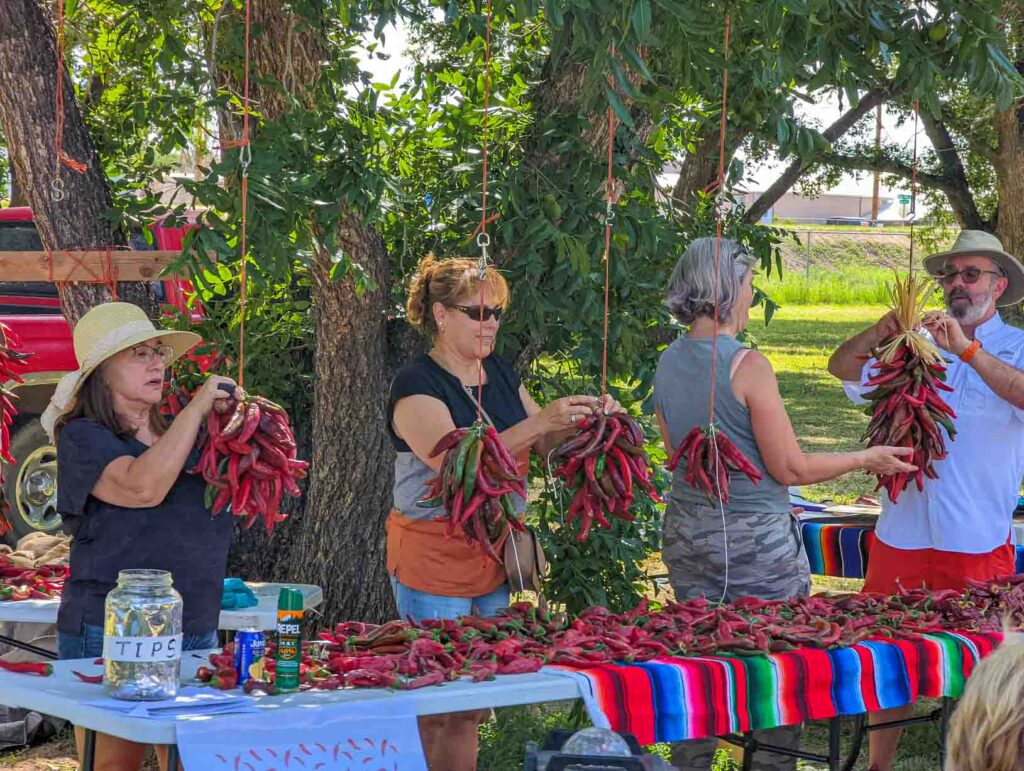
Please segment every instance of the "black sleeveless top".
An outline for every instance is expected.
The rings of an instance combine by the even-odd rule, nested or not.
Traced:
[[[394,433],[392,425],[395,405],[400,399],[414,395],[427,395],[446,403],[456,427],[471,426],[477,419],[477,408],[465,390],[460,379],[443,368],[428,355],[424,354],[412,360],[397,373],[391,385],[387,419],[388,431],[395,450],[400,453],[411,451],[408,445]],[[509,361],[493,354],[482,361],[487,378],[483,388],[483,407],[499,433],[526,419],[527,414],[519,393],[521,381]],[[474,398],[479,398],[477,386],[470,388]]]

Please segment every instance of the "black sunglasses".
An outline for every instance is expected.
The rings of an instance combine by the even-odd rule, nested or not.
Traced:
[[[957,276],[961,277],[964,283],[969,285],[974,284],[980,279],[981,275],[986,273],[1000,276],[1004,275],[1002,271],[989,270],[985,270],[972,266],[959,270],[952,271],[942,270],[936,274],[936,278],[939,283],[945,285],[951,285],[955,280]]]
[[[496,322],[500,322],[504,311],[501,307],[497,307],[477,306],[448,305],[447,307],[461,312],[473,319],[478,321],[482,318],[485,322],[493,318]]]

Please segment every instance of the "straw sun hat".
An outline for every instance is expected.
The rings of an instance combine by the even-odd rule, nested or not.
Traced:
[[[935,278],[944,267],[947,260],[956,257],[987,257],[993,260],[1004,272],[1008,281],[1007,289],[997,303],[998,307],[1013,305],[1024,299],[1024,267],[1018,259],[1003,250],[1002,244],[997,237],[987,232],[975,230],[962,230],[950,250],[927,256],[923,262],[926,271]]]
[[[51,438],[57,419],[72,408],[77,394],[87,377],[107,359],[120,352],[157,338],[174,349],[171,361],[180,357],[201,341],[201,336],[190,332],[157,329],[141,308],[131,303],[112,302],[96,306],[81,317],[74,329],[73,342],[79,369],[69,373],[60,380],[40,421]]]

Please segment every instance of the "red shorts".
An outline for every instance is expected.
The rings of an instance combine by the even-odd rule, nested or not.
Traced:
[[[866,578],[863,591],[894,595],[897,589],[897,579],[904,589],[925,588],[932,590],[950,589],[963,590],[969,579],[986,580],[997,576],[1014,574],[1016,568],[1015,547],[1009,542],[987,553],[974,554],[926,549],[899,549],[888,545],[876,538],[870,550]]]

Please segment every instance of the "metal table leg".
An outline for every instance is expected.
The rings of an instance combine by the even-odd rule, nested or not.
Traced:
[[[829,742],[828,759],[829,771],[841,771],[842,760],[841,753],[841,719],[837,717],[829,720]]]
[[[90,729],[85,729],[83,748],[83,755],[81,771],[93,771],[95,759],[95,750],[96,734],[94,730]]]
[[[41,657],[48,660],[57,660],[57,655],[53,652],[15,639],[4,635],[0,635],[0,644],[4,644],[27,652]]]
[[[167,771],[177,771],[180,758],[179,757],[179,750],[177,744],[173,744],[168,746],[167,763]]]
[[[949,722],[955,707],[955,701],[949,697],[943,697],[941,701],[941,706],[938,719],[940,731],[940,741],[939,754],[941,767],[945,767],[946,755],[946,745]]]

